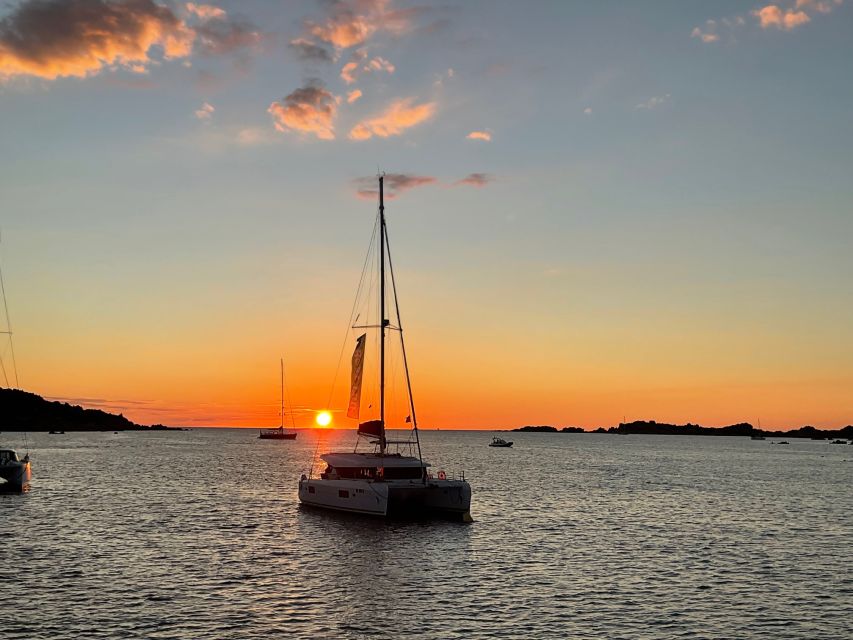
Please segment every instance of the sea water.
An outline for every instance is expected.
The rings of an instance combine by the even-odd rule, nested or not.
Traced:
[[[440,522],[390,522],[299,508],[296,483],[320,452],[354,446],[352,431],[301,431],[296,441],[258,440],[254,430],[202,429],[189,431],[27,435],[34,479],[29,493],[0,495],[0,638],[12,639],[158,638],[850,638],[853,631],[853,447],[794,439],[789,446],[741,438],[512,433],[513,449],[489,448],[492,432],[422,431],[423,457],[450,476],[463,472],[473,488],[472,524]],[[5,432],[0,443],[23,451],[24,435]]]

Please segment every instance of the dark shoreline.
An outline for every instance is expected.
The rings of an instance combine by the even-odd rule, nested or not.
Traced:
[[[636,421],[628,423],[621,423],[615,427],[606,428],[602,427],[589,431],[576,427],[565,427],[561,429],[551,426],[527,426],[509,430],[515,432],[574,433],[600,433],[630,435],[679,435],[702,436],[732,436],[786,438],[830,439],[836,438],[853,440],[853,424],[836,430],[821,430],[810,425],[787,431],[760,430],[748,423],[742,423],[721,427],[706,427],[690,423],[683,425],[660,423],[653,421]]]
[[[120,414],[116,415],[96,409],[86,409],[76,405],[55,401],[49,401],[36,394],[19,390],[1,388],[0,393],[0,431],[31,432],[65,431],[70,432],[93,431],[141,431],[182,430],[178,427],[169,427],[160,424],[149,426],[136,424]]]

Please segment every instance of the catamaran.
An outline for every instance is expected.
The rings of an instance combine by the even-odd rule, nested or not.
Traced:
[[[443,470],[433,476],[428,463],[422,458],[417,419],[407,361],[395,281],[387,234],[384,206],[384,175],[378,178],[379,209],[377,218],[379,295],[378,322],[358,324],[359,315],[353,320],[352,329],[373,330],[379,343],[378,382],[379,401],[378,418],[359,422],[358,437],[354,451],[325,453],[319,457],[326,465],[324,470],[315,477],[313,467],[299,480],[298,495],[303,505],[341,511],[380,516],[442,517],[470,521],[471,487],[464,477],[449,478]],[[398,335],[402,369],[405,373],[406,416],[403,424],[412,424],[408,439],[389,439],[386,400],[387,336],[393,332]],[[351,385],[347,417],[360,420],[367,332],[358,336],[351,360]],[[394,302],[391,306],[387,289],[386,272],[390,277],[390,287]],[[373,451],[357,451],[364,441],[373,446]]]
[[[259,439],[295,440],[298,432],[294,431],[285,430],[284,425],[284,418],[285,414],[284,403],[284,376],[283,357],[280,361],[281,375],[281,392],[280,396],[281,400],[280,409],[280,425],[278,428],[264,429],[260,430]]]

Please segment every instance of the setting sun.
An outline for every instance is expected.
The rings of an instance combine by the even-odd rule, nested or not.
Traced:
[[[331,414],[327,411],[322,411],[317,414],[315,419],[317,424],[322,427],[328,426],[331,422],[332,418]]]

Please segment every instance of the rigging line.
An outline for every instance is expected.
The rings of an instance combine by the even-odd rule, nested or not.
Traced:
[[[388,235],[386,227],[384,236],[385,236],[386,249],[388,256],[388,260],[397,319],[397,324],[400,328],[399,333],[402,356],[404,365],[411,412],[412,427],[417,445],[419,459],[422,463],[422,456],[417,425],[417,421],[411,383],[403,334],[398,298]],[[424,482],[426,482],[426,477],[424,474]]]
[[[2,275],[2,267],[0,267],[0,291],[2,295],[5,313],[6,323],[9,339],[9,345],[15,381],[16,388],[20,388],[17,370],[12,337],[12,329],[9,315],[4,283]],[[4,366],[4,378],[6,377],[5,368]],[[2,235],[0,235],[0,242],[2,242]],[[8,385],[8,378],[5,383]]]
[[[377,221],[374,226],[370,242],[363,266],[358,288],[348,322],[341,348],[335,373],[326,406],[331,406],[332,397],[336,386],[336,382],[339,374],[349,332],[354,321],[353,319],[363,285],[364,277],[366,272],[368,261],[371,255],[378,225],[378,214]]]

